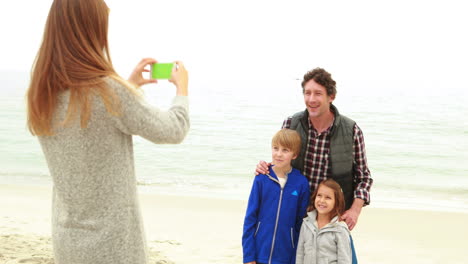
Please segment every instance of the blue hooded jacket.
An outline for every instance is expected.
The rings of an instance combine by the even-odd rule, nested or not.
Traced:
[[[310,196],[310,188],[307,179],[298,170],[293,168],[287,176],[287,182],[282,190],[277,177],[270,166],[270,175],[259,174],[254,180],[248,203],[244,224],[242,241],[243,249],[243,263],[254,261],[262,263],[277,264],[290,264],[295,262],[296,247],[303,218],[305,215]]]

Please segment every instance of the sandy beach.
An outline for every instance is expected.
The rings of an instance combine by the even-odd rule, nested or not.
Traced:
[[[140,199],[149,250],[150,264],[161,263],[214,263],[218,264],[242,263],[241,234],[246,201],[228,200],[209,198],[140,194]],[[358,226],[352,231],[360,263],[468,263],[466,254],[468,231],[468,214],[409,210],[387,209],[368,207],[363,209]],[[40,186],[0,185],[0,264],[24,263],[28,264],[54,263],[50,238],[51,187]]]

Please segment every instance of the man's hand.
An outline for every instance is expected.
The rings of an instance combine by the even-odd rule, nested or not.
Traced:
[[[247,264],[256,264],[256,261],[251,261],[253,262],[244,263]]]
[[[265,161],[261,160],[257,165],[255,173],[255,175],[264,174],[268,174],[269,172],[268,167],[272,164],[270,163],[266,163]]]
[[[350,231],[355,227],[362,208],[364,204],[364,200],[363,200],[359,198],[355,198],[352,205],[350,209],[344,212],[345,213],[341,216],[341,220],[345,221]]]

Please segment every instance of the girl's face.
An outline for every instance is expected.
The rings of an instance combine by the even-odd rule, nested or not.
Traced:
[[[335,195],[333,189],[330,188],[324,185],[320,185],[314,203],[316,209],[319,215],[329,215],[334,208],[335,204]]]

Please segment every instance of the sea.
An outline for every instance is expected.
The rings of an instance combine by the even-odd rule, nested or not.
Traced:
[[[368,164],[374,181],[371,191],[371,207],[461,212],[468,213],[468,112],[467,87],[454,85],[447,88],[443,83],[426,80],[397,80],[389,76],[387,80],[355,79],[337,80],[337,96],[334,103],[342,114],[355,120],[364,133]],[[171,195],[209,197],[247,201],[256,165],[260,160],[271,161],[271,138],[281,127],[283,120],[293,113],[304,110],[300,77],[277,78],[273,76],[251,80],[243,79],[190,79],[190,108],[191,128],[184,142],[176,145],[156,145],[138,136],[134,137],[135,164],[139,191],[145,193],[155,193]],[[25,95],[29,81],[29,72],[11,71],[0,71],[0,184],[51,186],[53,183],[37,138],[29,133],[26,123],[26,106]],[[174,87],[166,81],[144,87],[145,98],[156,107],[167,110],[174,95]]]

